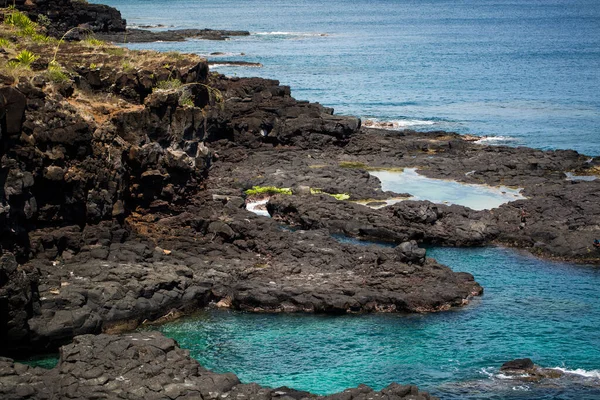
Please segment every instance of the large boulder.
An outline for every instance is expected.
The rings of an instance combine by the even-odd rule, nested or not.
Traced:
[[[30,267],[20,267],[12,253],[5,253],[0,258],[0,353],[13,352],[18,350],[20,346],[26,344],[29,337],[28,321],[39,307],[38,283],[39,277],[38,271]]]

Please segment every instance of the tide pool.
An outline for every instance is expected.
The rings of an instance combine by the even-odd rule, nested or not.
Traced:
[[[466,206],[476,210],[492,209],[508,202],[526,198],[520,194],[520,189],[512,189],[503,186],[499,187],[471,184],[464,184],[457,181],[434,179],[418,174],[415,168],[407,168],[402,172],[376,171],[369,171],[370,174],[380,179],[383,191],[390,191],[398,193],[410,193],[413,197],[409,200],[428,200],[435,203],[456,204]]]
[[[600,322],[600,272],[597,268],[544,261],[503,248],[454,249],[433,247],[427,254],[459,271],[471,272],[485,288],[485,294],[464,308],[442,313],[417,315],[349,315],[343,316],[256,314],[216,310],[211,310],[194,317],[162,326],[160,331],[176,340],[206,367],[221,372],[235,372],[243,382],[255,382],[274,387],[283,385],[324,394],[338,391],[364,383],[379,389],[393,382],[412,383],[446,399],[563,399],[600,398],[600,336],[596,333]],[[542,367],[559,367],[574,372],[548,386],[503,379],[497,370],[504,361],[529,356]]]

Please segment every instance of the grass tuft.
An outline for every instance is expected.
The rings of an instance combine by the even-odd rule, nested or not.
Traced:
[[[35,24],[28,16],[21,12],[17,10],[13,10],[6,16],[4,20],[5,24],[13,26],[23,31],[31,28],[35,30]]]
[[[348,200],[350,197],[350,195],[346,193],[333,194],[325,192],[320,189],[312,188],[310,188],[310,193],[313,194],[324,194],[333,197],[338,200]]]
[[[156,86],[157,89],[166,90],[172,90],[180,88],[183,85],[181,81],[177,79],[169,78],[169,79],[161,81],[158,82]]]
[[[189,107],[194,107],[195,105],[193,100],[190,94],[188,93],[184,93],[180,96],[179,100],[179,104],[180,106]]]
[[[87,35],[83,42],[85,44],[92,47],[97,47],[102,46],[106,43],[94,37],[94,36],[90,34],[91,35]]]
[[[57,84],[65,82],[70,79],[68,75],[63,71],[61,66],[55,62],[54,63],[50,63],[46,72],[46,77],[52,82]]]
[[[273,195],[277,194],[292,195],[292,192],[290,188],[279,188],[272,186],[253,186],[252,189],[245,190],[245,194],[248,196],[261,195],[265,194],[266,195]]]
[[[39,58],[38,56],[31,52],[27,50],[22,50],[15,58],[18,63],[24,67],[30,67],[31,64]]]
[[[126,54],[126,50],[124,48],[118,47],[108,47],[103,50],[107,53],[107,54],[117,56],[123,56]]]
[[[343,161],[339,163],[339,166],[343,168],[354,169],[361,169],[367,171],[380,171],[399,172],[403,172],[405,168],[397,167],[373,167],[361,162],[347,161]]]

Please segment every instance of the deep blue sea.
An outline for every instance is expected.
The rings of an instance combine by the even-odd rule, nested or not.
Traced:
[[[131,48],[199,53],[214,61],[238,60],[263,63],[263,68],[216,67],[212,68],[228,75],[272,77],[291,87],[294,97],[322,103],[340,112],[421,130],[440,129],[491,137],[487,142],[536,147],[544,149],[572,148],[589,155],[600,155],[600,0],[303,0],[293,1],[267,0],[93,0],[119,8],[131,26],[164,24],[172,28],[248,29],[253,35],[224,41],[191,40],[180,43],[131,44]],[[477,249],[430,249],[428,254],[458,271],[470,271],[485,288],[485,295],[461,310],[425,315],[358,315],[340,316],[251,314],[214,310],[162,327],[164,333],[179,340],[203,365],[218,371],[234,371],[243,381],[273,386],[285,385],[318,393],[332,393],[364,382],[378,389],[392,382],[413,383],[447,399],[600,399],[600,269],[593,267],[547,262],[502,247]],[[562,379],[542,385],[508,379],[497,370],[504,361],[527,356],[542,366],[570,370]]]
[[[205,28],[249,30],[253,35],[221,42],[192,40],[182,43],[131,44],[131,48],[149,48],[168,51],[177,50],[207,55],[211,61],[238,60],[263,63],[264,68],[216,67],[217,71],[230,75],[274,78],[291,87],[293,96],[334,107],[336,112],[385,121],[395,121],[397,126],[419,129],[439,129],[496,137],[495,142],[549,149],[572,148],[589,155],[600,155],[600,0],[295,0],[93,0],[118,7],[130,25],[163,24],[173,28]],[[211,52],[224,52],[226,56],[210,57]]]

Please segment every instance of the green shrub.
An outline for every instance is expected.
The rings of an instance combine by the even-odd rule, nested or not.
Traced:
[[[37,22],[38,24],[43,26],[46,27],[50,26],[51,22],[47,15],[43,14],[39,14],[37,17]]]
[[[253,186],[252,188],[245,191],[246,196],[261,195],[263,194],[268,195],[273,195],[278,194],[291,195],[292,193],[291,188],[279,188],[272,186]]]
[[[0,47],[5,48],[9,47],[11,46],[11,42],[8,39],[0,37]]]

